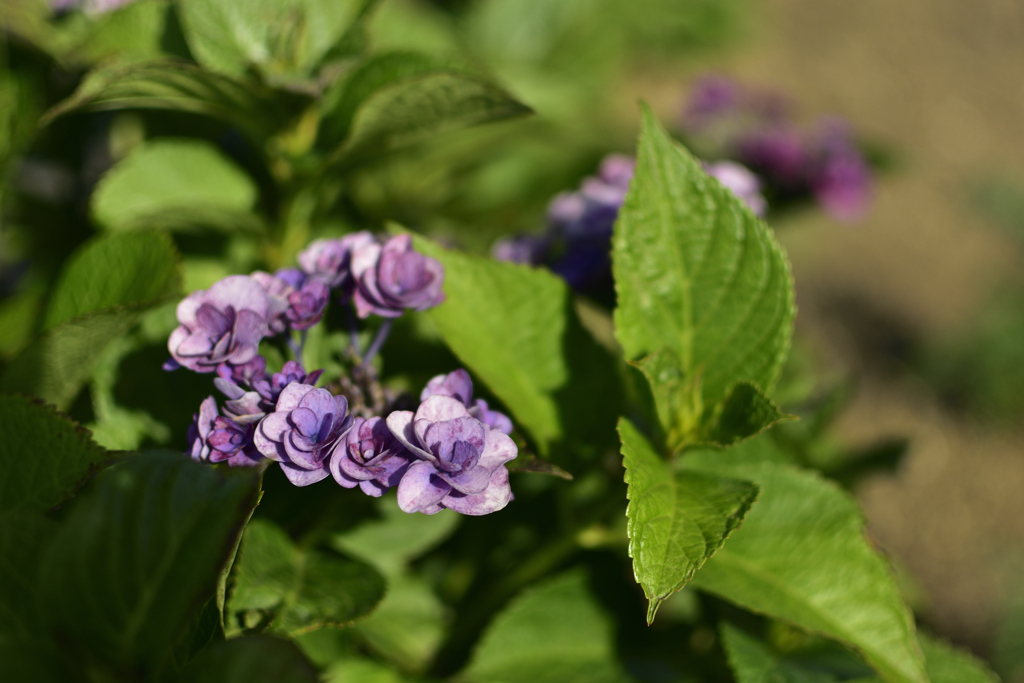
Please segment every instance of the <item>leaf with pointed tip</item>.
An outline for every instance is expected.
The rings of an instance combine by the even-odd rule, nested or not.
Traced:
[[[694,576],[693,585],[744,607],[853,646],[889,683],[923,683],[927,680],[911,614],[900,595],[889,567],[865,537],[863,517],[855,501],[838,487],[815,474],[775,462],[735,461],[728,450],[693,452],[679,462],[681,471],[745,478],[761,487],[759,500],[726,545]]]
[[[619,425],[629,502],[627,509],[629,548],[636,578],[643,588],[649,602],[647,621],[651,623],[661,602],[684,586],[701,566],[722,547],[728,537],[740,524],[758,495],[758,487],[746,481],[691,472],[673,473],[669,463],[659,458],[644,436],[627,419],[621,418]]]
[[[0,395],[0,429],[5,436],[0,442],[0,513],[20,510],[42,512],[62,502],[111,456],[92,441],[90,433],[50,407],[22,396]]]
[[[636,169],[615,227],[613,239],[613,265],[618,301],[615,317],[616,334],[628,359],[636,359],[668,349],[678,360],[677,388],[692,395],[674,398],[672,407],[658,411],[674,420],[664,426],[666,432],[685,431],[700,421],[704,410],[715,410],[737,383],[746,382],[768,392],[777,378],[789,347],[795,310],[793,285],[786,256],[768,228],[730,191],[703,171],[698,161],[670,138],[645,105]],[[687,410],[682,419],[674,410]]]

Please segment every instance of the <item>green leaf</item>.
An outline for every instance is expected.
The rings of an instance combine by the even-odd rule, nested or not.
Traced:
[[[345,107],[339,113],[339,126],[329,129],[328,138],[337,137],[340,132],[348,132],[346,143],[337,153],[335,161],[343,166],[351,165],[366,158],[419,142],[451,130],[522,116],[531,113],[530,109],[517,101],[503,89],[484,79],[453,68],[427,69],[421,64],[414,67],[407,65],[377,75],[375,82],[356,81],[353,96],[341,99]],[[349,109],[354,109],[351,124],[346,126]],[[379,86],[364,96],[375,85]]]
[[[235,564],[234,575],[235,585],[228,598],[227,611],[230,618],[229,630],[261,628],[268,626],[275,631],[294,635],[330,626],[346,626],[369,613],[384,596],[384,581],[372,567],[326,551],[298,549],[281,529],[267,521],[256,518],[248,525]]]
[[[99,238],[83,246],[70,260],[63,272],[46,315],[47,330],[20,353],[7,369],[0,382],[2,391],[33,394],[64,409],[70,403],[113,341],[127,333],[135,324],[141,313],[180,291],[179,257],[168,237],[157,234],[108,236]]]
[[[757,497],[758,487],[745,481],[693,472],[673,472],[669,464],[658,456],[642,434],[626,418],[619,421],[629,502],[627,509],[629,548],[636,578],[643,588],[649,602],[647,621],[652,623],[660,603],[687,584],[701,566],[721,548],[728,537],[740,524]]]
[[[256,69],[270,80],[291,79],[308,76],[357,19],[366,5],[366,0],[252,0],[242,3],[225,0],[184,0],[180,3],[182,27],[190,49],[200,63],[212,70],[238,77],[244,77]]]
[[[51,408],[21,396],[0,395],[0,428],[6,436],[0,442],[0,512],[20,510],[43,512],[65,500],[93,472],[110,457],[106,451],[93,443],[88,432]]]
[[[245,214],[255,205],[257,190],[254,183],[245,172],[221,153],[215,146],[203,141],[181,139],[152,142],[142,146],[108,172],[99,183],[92,197],[92,213],[95,220],[110,229],[122,229],[146,223],[148,218],[175,211],[201,212],[206,211]]]
[[[115,667],[154,670],[168,657],[176,641],[204,603],[214,595],[218,574],[258,498],[259,476],[255,471],[223,471],[197,463],[178,453],[153,452],[136,455],[98,475],[89,491],[78,498],[43,557],[40,583],[47,588],[41,597],[40,610],[52,629],[66,641]]]
[[[785,661],[773,652],[767,645],[752,637],[732,625],[723,622],[720,629],[723,643],[729,664],[736,678],[737,683],[831,683],[838,680],[833,674],[808,669],[792,662]]]
[[[452,534],[462,520],[462,516],[449,510],[445,510],[434,515],[410,515],[400,510],[394,497],[382,497],[377,500],[377,507],[383,518],[364,522],[350,531],[334,535],[331,542],[332,547],[373,565],[386,574],[398,573],[406,562],[415,558],[439,544]]]
[[[563,434],[557,406],[552,395],[568,381],[568,373],[562,351],[562,339],[565,332],[568,291],[564,282],[549,272],[446,250],[418,236],[415,240],[416,249],[441,261],[445,268],[445,302],[428,313],[447,345],[494,393],[513,413],[514,421],[527,429],[543,450]]]
[[[262,142],[288,125],[294,116],[311,101],[306,96],[276,92],[254,83],[238,81],[203,69],[184,61],[167,59],[130,64],[109,64],[92,70],[74,94],[45,113],[39,124],[44,126],[58,117],[80,110],[115,110],[135,108],[172,110],[202,114],[226,121],[236,126],[255,141]]]
[[[477,646],[467,667],[459,676],[459,680],[487,683],[601,683],[627,680],[615,659],[611,622],[589,594],[585,577],[579,570],[562,575],[530,588],[518,597],[494,619]]]
[[[963,651],[957,649],[944,641],[921,634],[918,639],[925,658],[927,670],[931,683],[998,683],[999,677],[982,661]]]
[[[47,309],[43,327],[48,330],[68,321],[93,312],[120,306],[133,306],[158,302],[181,293],[180,257],[171,239],[161,233],[140,233],[99,237],[89,241],[71,256],[61,273]]]
[[[793,287],[787,259],[770,230],[734,194],[704,172],[694,158],[670,138],[645,105],[635,174],[617,221],[613,239],[613,267],[619,303],[615,313],[616,333],[628,360],[666,351],[676,356],[681,377],[674,380],[685,395],[674,399],[673,405],[689,411],[665,426],[666,432],[685,430],[698,422],[706,408],[714,409],[737,383],[746,382],[768,392],[777,378],[788,350],[795,311]],[[666,390],[655,388],[655,396]]]
[[[130,331],[145,306],[109,309],[77,318],[60,325],[38,337],[11,362],[0,380],[0,391],[32,394],[63,409],[70,404],[111,342]]]
[[[316,683],[319,679],[316,670],[294,643],[284,639],[265,635],[257,635],[225,641],[204,650],[175,678],[182,683]]]
[[[855,648],[889,683],[923,683],[927,680],[911,614],[901,597],[889,566],[865,539],[863,517],[854,500],[835,485],[814,474],[792,466],[770,462],[734,462],[728,450],[694,453],[680,461],[684,470],[753,480],[762,490],[757,505],[748,513],[743,525],[693,579],[693,585],[749,609],[829,637]],[[759,441],[750,441],[752,449]]]
[[[434,593],[427,581],[412,575],[403,573],[388,575],[387,594],[371,615],[357,624],[354,629],[372,650],[398,665],[404,670],[421,672],[428,666],[443,641],[447,631],[445,607]]]
[[[74,66],[86,66],[105,59],[115,59],[122,63],[132,60],[154,59],[161,56],[170,3],[160,0],[147,0],[134,2],[99,15],[87,16],[82,13],[75,13],[65,18],[54,33],[56,39],[54,47],[61,46],[59,58],[64,64]]]
[[[39,637],[41,630],[36,605],[38,594],[38,574],[41,554],[46,542],[54,531],[53,523],[30,514],[5,514],[0,517],[0,637],[16,638],[24,641]]]
[[[334,662],[326,671],[324,677],[325,683],[404,683],[409,680],[392,669],[372,660],[354,657],[350,657]]]

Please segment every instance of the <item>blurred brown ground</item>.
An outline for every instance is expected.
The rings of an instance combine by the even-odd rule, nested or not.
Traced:
[[[1020,246],[986,221],[971,204],[971,187],[991,176],[1024,177],[1024,4],[1016,0],[753,0],[756,19],[741,47],[708,62],[717,71],[788,92],[807,117],[833,112],[847,117],[859,132],[897,151],[899,166],[879,183],[875,207],[864,223],[839,226],[816,210],[783,219],[775,226],[791,257],[797,283],[801,333],[814,340],[831,364],[855,378],[859,392],[838,426],[846,441],[867,444],[882,436],[906,435],[913,446],[896,476],[876,476],[858,488],[873,539],[916,579],[920,612],[929,628],[986,656],[1008,591],[1024,589],[1024,425],[998,429],[945,410],[922,382],[874,353],[902,337],[935,339],[967,327],[999,283],[1021,269]],[[668,117],[678,111],[678,93],[637,82],[630,84]]]
[[[914,575],[922,592],[921,614],[933,629],[986,655],[1005,596],[1024,582],[1018,573],[1024,549],[1024,430],[998,430],[970,422],[941,408],[927,389],[911,377],[895,375],[873,361],[871,340],[885,332],[863,328],[893,323],[919,338],[946,335],[968,324],[999,282],[1021,267],[1018,249],[1011,240],[984,220],[969,202],[972,185],[994,174],[1024,176],[1024,3],[1014,0],[771,0],[762,2],[753,42],[733,57],[728,69],[744,80],[774,85],[790,93],[807,113],[842,113],[863,133],[898,150],[900,166],[879,184],[876,205],[868,220],[855,226],[836,226],[817,211],[781,225],[778,233],[790,252],[797,281],[801,328],[858,380],[858,396],[841,421],[840,430],[849,441],[867,443],[881,436],[908,435],[914,444],[898,474],[870,479],[858,491],[876,541]]]

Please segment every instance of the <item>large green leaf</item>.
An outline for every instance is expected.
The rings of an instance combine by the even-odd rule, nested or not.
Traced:
[[[158,234],[105,236],[87,244],[73,256],[63,272],[46,315],[47,330],[20,353],[7,369],[0,382],[0,390],[33,394],[62,408],[72,400],[112,342],[130,330],[142,312],[180,292],[179,256],[170,240]]]
[[[790,661],[786,661],[777,655],[765,644],[728,623],[723,623],[720,630],[723,644],[729,664],[736,678],[737,683],[833,683],[838,680],[836,676],[825,672],[812,670]]]
[[[191,51],[199,62],[210,69],[238,77],[244,77],[256,69],[269,79],[292,79],[308,76],[357,19],[368,0],[251,0],[241,3],[230,0],[181,0],[180,5],[183,30]]]
[[[366,64],[367,72],[348,82],[353,90],[340,97],[337,123],[332,122],[326,130],[326,143],[347,133],[345,145],[336,153],[335,162],[347,166],[366,158],[425,140],[431,137],[454,129],[522,116],[531,113],[530,109],[517,101],[503,89],[480,77],[452,67],[429,68],[420,58],[406,55]]]
[[[257,635],[229,640],[206,649],[179,674],[176,680],[182,683],[317,683],[319,678],[316,670],[293,642],[266,635]]]
[[[595,603],[588,590],[585,576],[580,572],[571,572],[531,588],[518,597],[494,619],[477,646],[467,667],[459,676],[460,680],[488,683],[605,683],[627,680],[615,659],[611,622]]]
[[[171,239],[157,232],[105,236],[91,240],[72,255],[62,271],[48,305],[44,322],[44,329],[50,329],[81,316],[104,309],[157,302],[181,293],[180,257]]]
[[[200,212],[204,210],[245,214],[253,207],[257,194],[256,186],[246,173],[226,157],[214,146],[204,141],[179,139],[151,142],[141,147],[109,171],[100,182],[92,197],[92,213],[96,221],[108,228],[118,229],[145,224],[148,218],[172,211]]]
[[[374,612],[355,625],[354,630],[372,650],[408,671],[422,671],[428,666],[442,643],[447,632],[446,608],[433,591],[429,582],[422,578],[408,573],[394,573],[387,576],[387,593]]]
[[[294,115],[309,103],[309,97],[272,91],[254,83],[241,81],[202,69],[187,62],[167,59],[131,64],[108,64],[92,70],[72,96],[52,108],[43,116],[41,124],[45,125],[57,117],[80,110],[112,110],[136,108],[173,110],[202,114],[226,121],[236,126],[260,143],[286,126]]]
[[[168,657],[176,641],[204,603],[214,595],[218,575],[257,500],[260,478],[254,470],[222,471],[194,462],[179,453],[152,452],[136,455],[98,475],[90,490],[77,500],[43,557],[40,584],[47,589],[41,595],[40,610],[54,632],[67,642],[116,668],[155,670]]]
[[[6,437],[0,441],[0,512],[19,510],[43,512],[63,501],[93,472],[110,456],[92,441],[89,432],[79,427],[69,419],[48,407],[21,396],[0,395],[0,428]]]
[[[41,629],[36,608],[40,556],[47,540],[54,530],[53,523],[30,514],[0,514],[0,637],[27,639],[38,637]]]
[[[795,309],[793,287],[787,259],[768,227],[728,190],[702,170],[698,161],[671,139],[645,105],[635,174],[616,224],[613,239],[613,266],[619,302],[615,314],[616,334],[629,360],[661,352],[678,359],[679,389],[687,394],[675,402],[689,411],[666,426],[666,431],[698,425],[705,410],[723,401],[733,386],[744,381],[768,392],[776,380],[789,346]]]
[[[416,238],[415,245],[418,250],[441,261],[445,268],[445,302],[428,313],[451,350],[511,409],[515,421],[525,427],[543,448],[563,434],[558,409],[552,394],[567,382],[568,373],[562,351],[562,339],[566,329],[567,288],[564,282],[546,271],[446,250],[423,238]]]
[[[740,605],[837,640],[855,648],[889,683],[922,683],[927,680],[911,614],[900,595],[889,566],[865,539],[863,515],[848,494],[815,474],[781,463],[733,461],[728,451],[695,452],[681,461],[682,470],[749,479],[761,487],[759,500],[726,545],[695,576],[692,584]]]
[[[257,519],[248,524],[234,568],[234,586],[230,593],[227,606],[230,629],[270,628],[275,631],[294,635],[329,626],[344,626],[369,613],[384,596],[384,582],[381,576],[370,566],[327,551],[298,549],[280,528],[265,520]]]
[[[647,621],[651,623],[661,602],[684,586],[702,565],[721,548],[727,538],[740,524],[758,495],[758,487],[745,481],[695,472],[673,472],[669,463],[659,457],[645,438],[628,419],[622,418],[619,423],[629,502],[627,509],[629,544],[635,575],[649,601]]]

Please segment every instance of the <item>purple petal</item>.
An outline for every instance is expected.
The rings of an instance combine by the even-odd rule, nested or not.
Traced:
[[[434,395],[442,395],[456,398],[468,406],[472,402],[473,384],[468,372],[461,368],[446,375],[442,374],[431,379],[421,393],[419,400],[423,401]]]
[[[291,411],[298,407],[305,396],[315,390],[312,386],[296,382],[288,385],[283,389],[278,399],[276,407],[277,411]]]
[[[300,469],[283,462],[279,465],[286,476],[293,485],[301,487],[307,486],[318,482],[329,476],[327,469],[308,470]]]
[[[396,439],[410,451],[420,457],[433,461],[435,457],[420,446],[414,431],[413,423],[414,415],[411,411],[393,411],[386,419],[386,423],[389,430]]]
[[[380,497],[390,489],[373,480],[368,480],[359,482],[359,488],[366,494],[372,497]]]
[[[427,398],[418,408],[415,415],[416,420],[425,420],[429,422],[436,422],[447,421],[470,416],[466,406],[460,401],[449,396],[434,395]]]
[[[457,491],[464,494],[478,494],[484,491],[488,487],[492,474],[490,470],[478,466],[470,470],[461,472],[456,475],[450,475],[443,472],[438,472],[438,476],[448,483]]]
[[[444,460],[452,460],[453,450],[458,442],[463,442],[473,447],[478,455],[483,449],[488,428],[475,418],[467,416],[453,420],[428,424],[421,438],[421,443],[433,454]],[[417,420],[414,424],[414,428],[419,432],[419,426],[425,422]]]
[[[398,504],[401,510],[408,513],[413,513],[437,504],[451,492],[452,487],[437,476],[436,471],[432,463],[425,461],[421,461],[413,464],[406,472],[398,486],[397,495]]]
[[[320,429],[320,419],[318,415],[308,408],[300,407],[290,412],[289,422],[303,435],[309,438],[313,438],[317,436]]]
[[[482,493],[467,495],[454,491],[442,500],[441,504],[445,507],[465,515],[476,516],[488,514],[504,508],[511,498],[511,491],[508,481],[508,473],[506,468],[502,466],[494,470],[487,487]]]
[[[484,446],[480,457],[479,466],[491,471],[503,464],[516,458],[518,454],[518,450],[516,444],[509,436],[495,429],[491,429],[487,432]]]
[[[254,313],[262,319],[268,318],[268,297],[265,289],[254,278],[244,275],[233,275],[225,278],[214,284],[206,293],[205,300],[223,311],[229,306],[233,306],[237,311],[248,310]]]

